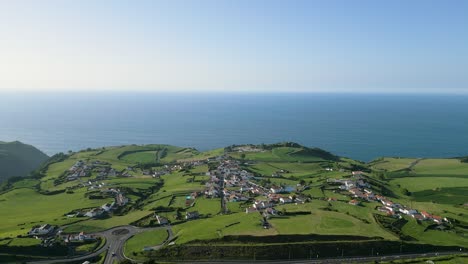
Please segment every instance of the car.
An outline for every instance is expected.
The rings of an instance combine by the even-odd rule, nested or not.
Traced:
[[[112,256],[116,256],[115,252],[112,252]]]

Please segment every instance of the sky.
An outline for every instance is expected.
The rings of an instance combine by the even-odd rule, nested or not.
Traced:
[[[0,91],[128,91],[173,92],[355,92],[468,93],[468,1],[456,0],[371,1],[359,0],[354,1],[242,0],[155,1],[83,0],[0,0]]]

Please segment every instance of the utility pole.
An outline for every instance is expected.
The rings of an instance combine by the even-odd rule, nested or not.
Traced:
[[[372,248],[371,255],[372,256],[373,256],[374,248]]]
[[[342,251],[341,255],[342,259],[344,255],[344,249],[342,247]]]

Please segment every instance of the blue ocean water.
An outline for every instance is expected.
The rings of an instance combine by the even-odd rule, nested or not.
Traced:
[[[34,145],[48,154],[91,147],[128,144],[164,143],[206,150],[240,143],[270,143],[282,141],[294,141],[305,145],[323,148],[336,154],[366,161],[382,156],[431,157],[448,157],[468,155],[468,96],[440,95],[324,94],[170,94],[144,93],[82,93],[34,94],[0,94],[0,141],[18,140]]]

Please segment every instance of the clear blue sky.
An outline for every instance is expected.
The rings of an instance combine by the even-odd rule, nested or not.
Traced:
[[[330,1],[261,0],[205,1],[144,1],[48,0],[34,1],[0,1],[0,91],[41,90],[81,91],[86,90],[195,91],[340,92],[468,92],[468,1],[395,1]]]

